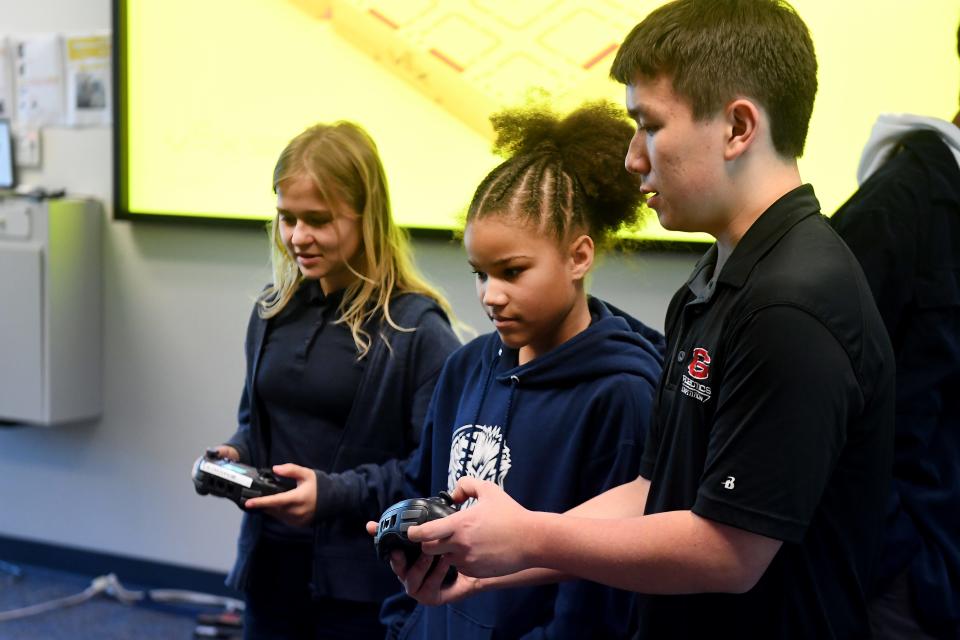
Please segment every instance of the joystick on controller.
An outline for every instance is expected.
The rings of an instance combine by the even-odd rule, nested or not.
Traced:
[[[407,538],[407,531],[410,527],[448,516],[458,511],[449,493],[441,491],[437,497],[408,499],[399,502],[385,510],[380,518],[374,540],[377,555],[382,560],[388,560],[392,551],[396,549],[403,551],[408,567],[417,560],[422,553],[420,543],[411,541]],[[444,586],[450,584],[456,579],[457,572],[454,567],[450,567],[443,581]],[[434,561],[431,570],[439,560],[439,555]]]

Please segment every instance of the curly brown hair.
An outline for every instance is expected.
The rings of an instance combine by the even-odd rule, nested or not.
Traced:
[[[560,242],[573,233],[587,233],[598,244],[604,244],[613,238],[618,230],[635,224],[640,217],[642,198],[637,179],[626,171],[623,163],[634,130],[620,107],[607,101],[588,103],[563,118],[544,106],[532,106],[507,110],[490,117],[497,136],[493,150],[508,159],[493,170],[478,186],[467,213],[466,222],[494,214],[507,214],[553,234]]]

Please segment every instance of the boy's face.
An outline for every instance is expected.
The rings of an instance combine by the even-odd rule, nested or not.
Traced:
[[[694,120],[692,108],[686,100],[675,92],[670,77],[661,74],[654,79],[638,75],[633,83],[626,87],[626,105],[628,112],[637,124],[637,130],[631,141],[625,161],[626,170],[642,177],[641,189],[648,195],[647,205],[656,211],[661,225],[666,229],[682,231],[702,231],[716,235],[724,226],[721,192],[725,178],[723,147],[726,125],[720,114],[703,120]]]

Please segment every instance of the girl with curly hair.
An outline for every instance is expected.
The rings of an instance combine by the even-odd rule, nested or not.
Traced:
[[[662,368],[662,336],[606,302],[586,294],[586,281],[598,248],[639,215],[641,195],[637,183],[625,170],[622,160],[633,129],[615,106],[599,103],[588,105],[562,118],[540,108],[507,111],[494,117],[498,151],[508,157],[479,184],[467,214],[464,243],[480,301],[496,330],[465,345],[449,358],[440,375],[417,452],[403,464],[367,465],[350,472],[318,477],[323,513],[361,512],[374,519],[396,500],[451,490],[462,476],[491,480],[530,509],[560,512],[637,476],[654,390]],[[583,581],[562,584],[474,594],[442,607],[423,607],[402,593],[386,602],[382,614],[392,635],[405,638],[544,637],[622,637],[633,595]],[[431,570],[432,557],[424,555],[407,568],[402,553],[390,559],[409,593],[416,593],[424,580],[440,581],[449,567],[443,560]],[[449,588],[458,589],[467,580],[461,577]]]

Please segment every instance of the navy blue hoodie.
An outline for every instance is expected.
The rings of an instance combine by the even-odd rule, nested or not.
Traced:
[[[337,510],[363,508],[374,519],[395,500],[450,490],[464,474],[495,482],[528,510],[563,512],[606,490],[636,478],[662,363],[663,336],[613,307],[591,297],[589,305],[593,321],[589,328],[551,351],[520,367],[517,351],[504,346],[496,332],[479,337],[452,354],[442,370],[428,410],[420,446],[406,462],[379,466],[367,465],[352,472],[320,478],[318,493],[328,496]],[[443,607],[421,607],[402,593],[385,602],[382,617],[400,638],[580,638],[625,637],[628,633],[633,594],[580,580],[551,585],[486,592]]]

